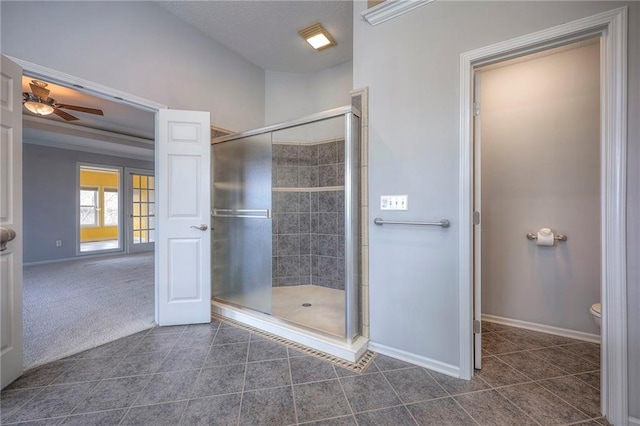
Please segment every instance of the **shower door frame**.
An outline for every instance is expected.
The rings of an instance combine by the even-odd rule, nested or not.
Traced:
[[[360,241],[358,237],[360,229],[360,216],[359,212],[360,200],[360,152],[355,150],[353,143],[354,136],[359,138],[361,113],[355,106],[348,105],[328,110],[297,119],[243,132],[212,139],[212,145],[223,143],[252,136],[274,132],[343,116],[345,120],[345,211],[345,260],[345,332],[344,343],[351,346],[362,333],[362,328],[360,310],[360,283],[362,276],[360,265]],[[275,324],[286,324],[302,330],[306,330],[329,340],[336,340],[336,336],[296,323],[275,316],[269,315],[242,306],[232,305],[243,311],[247,311],[268,317],[268,322]],[[219,303],[227,306],[231,304],[222,300],[214,299]],[[356,126],[351,122],[351,116],[355,116],[357,120]],[[355,160],[357,167],[352,166]]]

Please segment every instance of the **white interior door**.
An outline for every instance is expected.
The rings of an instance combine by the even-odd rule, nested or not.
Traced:
[[[0,313],[1,343],[0,352],[1,388],[5,387],[21,375],[23,367],[23,334],[22,245],[22,122],[21,85],[22,69],[2,55],[0,73],[0,107],[1,111],[0,136],[0,229],[3,241],[15,232],[15,238],[7,243],[5,247],[0,247]]]
[[[156,152],[157,176],[156,196],[159,207],[156,212],[158,225],[156,255],[157,299],[156,320],[160,326],[195,323],[207,323],[211,321],[211,291],[210,172],[210,152],[211,148],[210,125],[210,113],[194,111],[160,110],[157,116],[157,136],[159,140]]]
[[[474,77],[474,103],[473,107],[474,125],[474,204],[474,272],[474,316],[473,314],[474,324],[473,328],[474,336],[474,368],[479,370],[482,366],[482,343],[481,320],[482,311],[481,304],[481,276],[481,233],[482,229],[481,220],[481,127],[480,104],[481,72],[475,70]]]

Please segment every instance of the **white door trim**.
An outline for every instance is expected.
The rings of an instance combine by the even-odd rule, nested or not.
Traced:
[[[149,100],[90,81],[68,74],[45,67],[14,57],[8,56],[11,60],[15,62],[23,68],[23,72],[36,78],[41,78],[47,81],[87,93],[108,100],[126,104],[152,112],[156,112],[161,109],[167,109],[165,105]]]
[[[83,91],[102,98],[129,105],[156,113],[156,124],[157,122],[157,111],[168,108],[165,105],[127,93],[96,83],[36,64],[13,57],[8,57],[13,61],[20,65],[23,69],[23,73],[39,78],[67,87],[72,87],[77,90]],[[159,264],[158,251],[155,251],[154,262],[154,270],[155,282],[154,286],[155,314],[157,319],[158,306],[157,302],[159,297],[158,264]],[[158,136],[156,131],[154,146],[157,152],[158,140]],[[156,155],[153,168],[158,169],[158,159]],[[155,209],[161,208],[158,201]]]
[[[601,36],[601,105],[601,197],[602,201],[601,218],[602,253],[601,300],[603,308],[601,338],[602,389],[601,393],[602,411],[613,424],[628,424],[626,261],[626,228],[625,223],[626,193],[627,100],[627,6],[461,54],[460,61],[460,170],[459,204],[460,238],[459,242],[460,378],[470,379],[473,372],[473,335],[472,331],[473,309],[473,129],[472,115],[473,83],[473,69],[479,65],[542,50],[592,36]]]

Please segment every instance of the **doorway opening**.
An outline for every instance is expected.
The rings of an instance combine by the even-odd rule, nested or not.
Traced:
[[[600,37],[600,76],[601,92],[599,110],[601,167],[600,184],[600,223],[595,232],[601,234],[600,273],[602,314],[601,337],[601,411],[613,424],[628,422],[627,325],[625,223],[626,189],[626,130],[627,122],[626,103],[626,39],[626,8],[620,8],[464,53],[460,62],[460,148],[461,152],[460,175],[460,304],[460,377],[470,379],[473,374],[474,348],[474,331],[480,332],[480,324],[474,316],[474,304],[481,298],[473,296],[474,231],[479,218],[474,212],[474,168],[473,121],[474,70],[482,66],[596,37]]]
[[[474,210],[481,216],[474,235],[475,253],[476,318],[565,337],[599,343],[599,329],[589,312],[591,305],[600,302],[600,235],[598,231],[600,220],[600,125],[599,121],[600,91],[600,38],[592,38],[578,42],[475,69],[474,158]],[[475,368],[481,369],[482,352],[477,346]],[[545,228],[551,229],[550,237],[545,237]]]
[[[474,210],[479,218],[474,230],[474,273],[475,319],[482,321],[482,329],[475,335],[474,366],[478,375],[491,384],[504,384],[498,374],[513,373],[509,385],[532,380],[570,404],[581,394],[580,410],[593,418],[600,418],[600,330],[589,308],[600,301],[601,250],[600,233],[600,38],[596,37],[474,69]],[[572,387],[571,393],[562,390],[567,383]]]
[[[79,250],[80,254],[118,251],[122,251],[121,224],[122,211],[121,188],[121,169],[103,166],[83,165],[79,163],[78,168],[78,220]]]
[[[43,70],[34,73],[26,63],[22,79],[37,78],[48,83],[53,96],[78,104],[99,108],[105,114],[95,117],[77,112],[79,123],[63,121],[56,116],[39,117],[23,112],[23,148],[24,168],[23,195],[25,199],[25,226],[38,232],[25,232],[24,241],[30,246],[23,267],[23,303],[24,307],[23,366],[26,371],[47,363],[153,327],[155,315],[155,273],[153,253],[128,252],[127,242],[132,240],[127,212],[132,209],[132,191],[128,191],[126,170],[137,170],[152,176],[154,165],[155,113],[78,90],[74,85],[56,78],[56,73]],[[34,244],[45,246],[47,250],[33,251]],[[47,213],[38,217],[34,225],[34,214],[40,210]],[[144,249],[153,252],[153,242]],[[149,184],[144,182],[147,193]]]

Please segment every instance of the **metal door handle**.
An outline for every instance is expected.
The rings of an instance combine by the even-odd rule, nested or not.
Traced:
[[[0,227],[0,251],[5,251],[7,248],[7,243],[12,240],[16,238],[16,233],[14,230]]]
[[[201,224],[200,226],[191,226],[191,228],[198,229],[202,231],[206,231],[208,228],[209,227],[205,224]]]

